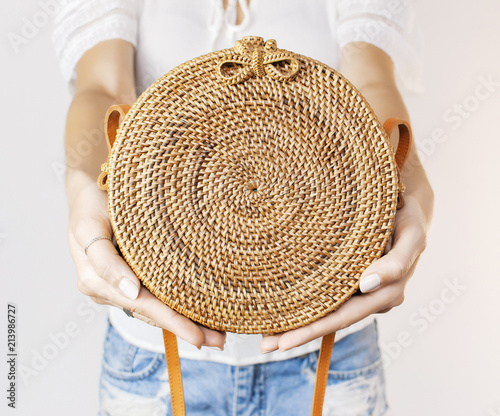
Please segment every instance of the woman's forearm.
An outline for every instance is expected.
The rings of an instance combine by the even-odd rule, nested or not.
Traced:
[[[108,149],[104,132],[104,118],[108,108],[112,105],[133,102],[135,98],[135,87],[133,66],[134,48],[130,43],[116,39],[102,42],[95,47],[86,52],[79,62],[76,69],[77,74],[75,86],[75,94],[67,115],[65,144],[67,165],[66,186],[70,203],[83,187],[91,183],[95,186],[100,170],[100,165],[107,160]]]
[[[91,183],[96,186],[97,178],[100,172],[100,165],[107,160],[108,150],[104,132],[104,117],[108,108],[117,102],[115,98],[101,91],[85,91],[75,94],[67,116],[65,145],[67,165],[66,182],[68,202],[74,200],[74,194],[79,192],[82,187]]]
[[[366,99],[379,119],[383,124],[388,118],[395,117],[409,121],[409,115],[400,93],[396,85],[392,60],[381,50],[371,45],[359,43],[347,45],[343,51],[343,57],[340,70],[358,89]],[[409,158],[402,173],[402,178],[406,187],[405,196],[416,198],[426,218],[427,225],[431,222],[433,206],[433,192],[423,168],[419,160],[414,143]],[[393,147],[397,147],[397,133],[391,139]]]
[[[416,198],[424,213],[428,224],[430,223],[432,217],[433,203],[434,198],[432,189],[417,154],[415,146],[415,142],[413,142],[412,149],[406,164],[402,172],[402,180],[406,187],[405,196],[409,197],[411,196]],[[408,113],[398,90],[394,84],[378,84],[380,85],[371,84],[360,90],[372,107],[376,115],[382,123],[389,118],[394,117],[400,118],[409,121]],[[393,147],[397,147],[398,136],[396,132],[391,139]]]

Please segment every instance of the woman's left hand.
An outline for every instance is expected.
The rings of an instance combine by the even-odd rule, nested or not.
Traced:
[[[417,199],[411,196],[406,196],[405,206],[397,212],[392,238],[392,246],[387,247],[385,255],[370,265],[363,273],[360,280],[360,287],[361,295],[352,297],[336,311],[307,326],[276,335],[264,336],[261,342],[261,352],[270,352],[278,349],[284,351],[301,345],[320,337],[347,327],[374,313],[384,313],[403,303],[405,287],[415,268],[420,255],[426,247],[427,221],[423,211]]]

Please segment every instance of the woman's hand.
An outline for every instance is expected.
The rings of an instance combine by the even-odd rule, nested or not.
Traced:
[[[431,220],[433,208],[433,193],[413,143],[406,166],[401,173],[403,182],[406,186],[405,198],[406,202],[405,206],[397,212],[391,241],[386,248],[386,254],[367,268],[363,273],[360,280],[361,295],[352,297],[336,311],[317,321],[304,327],[281,334],[264,337],[261,343],[261,350],[266,353],[277,349],[286,350],[301,345],[319,337],[344,328],[374,313],[386,312],[403,302],[406,283],[413,273],[420,255],[425,248],[427,231]],[[340,72],[354,84],[370,104],[379,120],[384,121],[392,117],[409,120],[409,116],[395,82],[393,62],[387,54],[373,45],[362,43],[354,43],[344,46]],[[397,133],[391,137],[392,146],[397,147]]]
[[[107,210],[106,193],[98,189],[96,182],[78,172],[74,172],[68,177],[68,181],[80,182],[80,190],[69,202],[70,213],[69,232],[69,246],[77,269],[79,290],[99,304],[107,304],[120,308],[125,308],[133,312],[133,316],[149,324],[167,329],[183,339],[199,348],[204,345],[223,348],[225,340],[225,334],[204,328],[166,306],[141,285],[139,280],[109,240],[105,239],[96,241],[90,246],[85,254],[84,249],[91,240],[98,236],[113,236]]]
[[[304,327],[273,336],[265,336],[261,342],[261,352],[268,352],[279,349],[284,351],[304,344],[317,338],[344,328],[372,314],[386,312],[403,303],[405,286],[413,273],[419,257],[426,245],[427,221],[423,211],[416,198],[408,196],[404,207],[397,212],[392,238],[392,247],[388,247],[384,256],[370,265],[363,273],[360,280],[360,287],[361,295],[352,297],[336,311],[317,321]]]
[[[106,239],[98,240],[89,246],[86,255],[84,249],[92,239],[103,236],[112,237],[112,230],[107,209],[107,194],[98,189],[97,182],[101,164],[107,160],[108,150],[103,127],[106,111],[113,104],[130,103],[135,101],[134,46],[118,38],[101,42],[85,53],[78,63],[74,97],[68,113],[66,127],[66,143],[67,165],[66,186],[69,211],[69,246],[77,269],[79,290],[98,303],[127,309],[133,312],[133,316],[150,324],[167,329],[199,348],[203,345],[219,347],[223,350],[225,334],[205,328],[178,314],[157,299],[144,287],[110,241]]]

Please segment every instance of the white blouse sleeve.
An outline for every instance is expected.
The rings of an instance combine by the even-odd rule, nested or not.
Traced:
[[[75,80],[75,71],[77,63],[84,53],[101,41],[113,39],[123,39],[136,46],[137,42],[138,9],[139,1],[135,0],[70,0],[63,3],[59,8],[54,22],[53,41],[57,57],[64,77],[72,87]]]
[[[422,62],[420,37],[414,22],[411,0],[338,0],[337,7],[337,36],[341,47],[351,42],[366,42],[378,47],[390,56],[394,63],[397,77],[404,87],[415,92],[421,91],[422,75]]]

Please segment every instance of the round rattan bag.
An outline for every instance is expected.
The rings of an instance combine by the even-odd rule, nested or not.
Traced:
[[[400,187],[396,158],[386,132],[363,97],[341,74],[318,61],[277,48],[275,42],[246,36],[233,48],[210,53],[182,64],[163,76],[147,89],[130,109],[116,106],[109,110],[107,124],[111,153],[99,180],[101,188],[108,190],[109,211],[114,234],[121,253],[147,289],[171,308],[199,323],[213,329],[242,333],[275,333],[303,326],[333,311],[358,290],[358,279],[367,266],[382,255],[392,230]],[[120,113],[123,120],[116,133]]]

